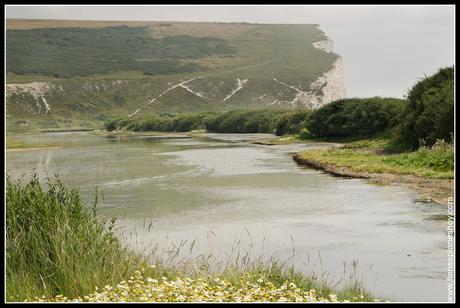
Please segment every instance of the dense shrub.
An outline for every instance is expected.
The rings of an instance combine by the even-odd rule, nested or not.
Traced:
[[[183,132],[201,129],[206,129],[206,123],[215,116],[215,113],[209,112],[201,112],[203,113],[180,114],[168,113],[147,115],[141,118],[118,118],[107,121],[104,125],[104,127],[107,131],[111,131],[119,129],[125,129],[138,132],[143,131],[170,131]]]
[[[104,126],[106,130],[111,131],[124,128],[131,131],[170,131],[183,132],[200,129],[205,129],[212,132],[227,133],[273,133],[283,115],[290,111],[265,109],[266,110],[235,110],[222,113],[204,112],[200,113],[180,114],[173,114],[169,113],[148,115],[141,118],[119,118],[107,121]]]
[[[307,123],[311,114],[310,110],[300,109],[302,110],[297,110],[287,113],[282,116],[278,122],[276,127],[275,134],[279,136],[289,134],[299,134],[307,125]]]
[[[410,148],[416,148],[421,145],[420,141],[429,146],[434,144],[438,139],[450,140],[454,130],[454,71],[453,67],[449,67],[441,69],[433,75],[425,78],[414,85],[409,92],[407,99],[408,103],[400,119],[399,132],[401,141]]]
[[[183,132],[201,129],[206,129],[206,123],[210,120],[215,117],[215,113],[207,112],[192,114],[180,114],[173,118],[172,124],[172,128],[176,131]]]
[[[104,124],[104,128],[108,131],[112,131],[123,128],[127,126],[133,122],[134,121],[130,118],[114,118],[116,119],[111,119],[105,122]]]
[[[273,133],[279,120],[286,111],[265,109],[267,110],[234,110],[222,114],[209,121],[206,126],[208,131],[223,133]]]
[[[403,109],[405,101],[400,99],[375,97],[373,98],[361,98],[345,99],[332,102],[313,112],[308,123],[307,127],[312,136],[317,137],[368,137],[382,132],[395,125],[397,116]]]

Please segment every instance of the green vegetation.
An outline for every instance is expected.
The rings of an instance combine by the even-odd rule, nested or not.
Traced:
[[[278,136],[289,134],[299,134],[303,129],[307,127],[312,111],[308,110],[296,110],[283,115],[277,123],[275,133]]]
[[[144,257],[124,248],[114,232],[115,221],[96,216],[97,197],[91,206],[85,206],[80,199],[78,190],[66,188],[58,178],[47,181],[47,189],[43,188],[35,174],[29,182],[13,181],[7,175],[6,190],[6,296],[8,301],[65,301],[70,298],[79,301],[142,301],[158,299],[162,301],[217,301],[221,300],[230,301],[256,300],[273,301],[312,301],[322,299],[331,300],[369,301],[374,299],[353,277],[339,290],[335,290],[326,282],[313,275],[304,275],[275,259],[265,262],[259,260],[251,261],[247,258],[240,262],[230,263],[213,268],[206,257],[178,264],[169,263],[160,257],[149,263]],[[209,296],[200,293],[203,287],[207,288]]]
[[[206,125],[206,127],[209,131],[223,133],[273,133],[280,118],[287,111],[275,110],[233,110],[220,115],[209,121]]]
[[[384,132],[396,124],[395,118],[400,114],[404,107],[405,101],[401,99],[373,97],[375,98],[356,99],[346,99],[333,102],[322,107],[313,113],[307,126],[310,133],[313,137],[337,137],[341,138],[352,137],[362,138],[363,137],[369,137]]]
[[[137,132],[153,131],[170,132],[185,132],[194,130],[205,129],[207,121],[215,115],[214,113],[204,112],[205,113],[187,114],[181,114],[165,113],[157,115],[152,115],[134,119],[132,118],[118,118],[108,121],[104,124],[104,128],[109,131],[124,129]]]
[[[373,139],[348,143],[342,148],[329,150],[307,151],[300,153],[301,157],[312,162],[343,167],[359,172],[405,174],[411,174],[422,177],[431,178],[454,179],[454,146],[453,142],[454,114],[454,97],[453,86],[454,72],[452,67],[441,69],[433,75],[425,78],[414,85],[408,94],[407,102],[401,100],[376,98],[370,99],[337,101],[323,107],[313,113],[307,125],[308,131],[313,137],[329,137],[336,138],[340,141],[348,141],[365,137],[373,137]]]
[[[284,114],[295,114],[294,112],[286,110],[263,109],[261,110],[248,110],[234,110],[222,113],[213,113],[209,112],[185,114],[162,113],[164,114],[146,116],[138,118],[117,118],[106,122],[104,126],[107,131],[124,129],[132,131],[160,131],[183,132],[195,130],[205,129],[211,132],[228,133],[273,133],[278,123]],[[299,111],[303,115],[306,111]]]
[[[201,38],[184,35],[155,39],[151,35],[148,27],[135,27],[120,26],[116,27],[96,28],[43,28],[23,30],[7,30],[7,72],[18,74],[39,74],[62,78],[103,74],[120,71],[140,71],[150,75],[160,75],[196,71],[203,68],[195,63],[180,63],[178,59],[194,59],[215,54],[219,55],[232,54],[237,51],[225,41],[218,38]]]
[[[10,136],[7,136],[6,139],[5,145],[7,150],[14,149],[18,149],[39,148],[58,147],[58,145],[52,144],[46,144],[40,143],[34,144],[36,143],[30,143],[22,141]]]
[[[133,131],[187,131],[199,129],[205,129],[211,132],[226,133],[273,133],[279,136],[288,135],[294,135],[301,139],[355,140],[377,135],[393,135],[400,115],[406,103],[400,99],[375,97],[367,99],[346,99],[333,102],[313,111],[306,109],[285,110],[281,109],[240,109],[219,113],[213,112],[182,114],[166,113],[149,115],[135,118],[123,117],[109,120],[105,124],[105,130],[112,131],[118,129],[125,129]],[[392,145],[395,150],[398,146],[396,139]]]
[[[96,199],[90,211],[83,203],[77,190],[65,188],[59,179],[53,181],[49,179],[47,189],[42,188],[36,175],[24,185],[7,177],[6,190],[6,259],[7,299],[12,300],[20,300],[37,296],[62,294],[68,296],[76,296],[92,292],[95,286],[108,284],[130,275],[140,266],[145,265],[145,261],[122,247],[115,235],[110,231],[114,225],[114,221],[107,221],[96,216]]]
[[[447,178],[454,179],[454,145],[438,139],[431,147],[427,146],[421,146],[418,150],[411,152],[407,152],[396,155],[390,155],[384,159],[384,162],[397,166],[408,167],[415,171],[411,173],[428,177],[439,178]]]
[[[381,154],[391,141],[390,140],[384,141],[380,140],[379,142],[360,142],[348,144],[342,148],[304,151],[299,153],[302,158],[322,164],[333,165],[339,167],[345,167],[353,171],[359,172],[380,173],[405,174],[410,174],[422,177],[445,179],[454,179],[454,146],[441,140],[437,141],[432,147],[422,146],[417,151],[387,155]]]
[[[6,140],[5,145],[7,149],[17,149],[28,148],[32,146],[30,144],[20,140],[14,139],[16,138],[7,137]]]
[[[423,144],[432,145],[439,139],[449,140],[454,131],[454,71],[453,66],[441,69],[432,76],[426,77],[414,85],[408,94],[407,101],[408,102],[403,114],[399,120],[400,124],[399,130],[400,140],[410,148],[416,148]]]

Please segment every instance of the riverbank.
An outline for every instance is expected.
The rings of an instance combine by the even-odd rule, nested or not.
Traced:
[[[297,164],[323,171],[334,176],[366,179],[371,182],[390,185],[400,185],[412,188],[422,195],[424,201],[447,205],[449,197],[454,197],[453,145],[440,142],[430,148],[423,147],[417,151],[394,154],[388,154],[383,150],[385,142],[372,140],[370,141],[349,143],[337,148],[319,149],[298,152],[293,154],[293,159]]]
[[[30,151],[37,150],[54,149],[58,149],[63,147],[61,146],[46,146],[34,147],[30,146],[32,147],[16,148],[8,148],[7,147],[6,152],[15,152]]]
[[[16,138],[12,136],[6,136],[6,141],[5,145],[6,149],[6,152],[14,152],[27,151],[34,150],[53,149],[62,148],[62,146],[54,144],[41,144],[31,143],[25,142]]]
[[[57,132],[55,133],[64,132],[91,132],[96,130],[93,128],[85,128],[79,127],[77,128],[55,128],[41,129],[40,132],[43,133],[52,133]]]

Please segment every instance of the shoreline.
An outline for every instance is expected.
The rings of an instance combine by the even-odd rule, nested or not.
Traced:
[[[11,149],[6,148],[6,152],[19,152],[24,151],[39,150],[56,149],[62,148],[62,146],[50,146],[48,147],[39,147],[21,148],[9,148]]]
[[[380,173],[360,172],[354,171],[347,167],[324,163],[319,162],[311,159],[303,158],[298,152],[291,155],[293,159],[299,166],[303,166],[315,169],[336,177],[365,179],[372,183],[388,185],[399,185],[411,188],[421,194],[424,199],[422,200],[416,200],[422,202],[434,202],[434,203],[447,206],[448,202],[448,197],[454,197],[454,185],[453,180],[447,179],[437,179],[422,177],[410,174]]]

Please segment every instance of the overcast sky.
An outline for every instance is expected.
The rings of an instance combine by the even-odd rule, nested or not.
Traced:
[[[417,80],[425,74],[431,74],[441,67],[454,64],[455,6],[347,6],[329,5],[247,6],[187,6],[183,5],[163,6],[28,6],[5,6],[6,18],[74,19],[97,20],[131,20],[241,22],[264,23],[316,23],[334,41],[335,51],[344,58],[348,97],[381,96],[393,96],[402,97]]]

